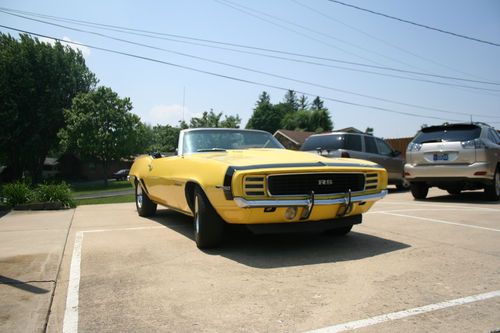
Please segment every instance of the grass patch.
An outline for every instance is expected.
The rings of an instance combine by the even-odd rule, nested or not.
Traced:
[[[113,191],[127,189],[133,189],[132,185],[126,181],[109,181],[107,188],[104,184],[104,182],[100,183],[82,184],[75,184],[71,185],[72,195],[80,195],[98,193],[112,192]]]
[[[75,201],[77,205],[85,205],[104,204],[121,203],[125,203],[134,202],[135,198],[134,194],[128,194],[130,195],[125,195],[115,196],[103,198],[80,199],[76,199]]]

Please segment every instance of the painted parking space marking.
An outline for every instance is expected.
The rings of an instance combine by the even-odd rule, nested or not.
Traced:
[[[415,206],[435,207],[452,208],[472,209],[490,211],[496,211],[500,212],[500,209],[496,208],[486,207],[478,207],[474,204],[467,205],[453,204],[446,204],[427,202],[411,202],[382,200],[382,201],[377,202],[375,207],[382,205],[392,205]]]
[[[496,232],[500,232],[500,229],[489,228],[485,227],[478,226],[459,223],[446,221],[435,219],[428,218],[409,215],[395,213],[383,212],[372,212],[375,213],[388,215],[402,217],[409,219],[414,219],[421,220],[429,222],[445,224],[463,227],[478,229],[492,231]]]
[[[141,227],[109,229],[96,229],[76,232],[73,253],[72,255],[68,285],[67,295],[65,312],[63,322],[63,333],[78,333],[78,325],[79,293],[81,271],[81,257],[84,234],[89,233],[96,233],[116,231],[123,231],[144,230],[166,228],[163,226],[151,226],[149,227]]]
[[[331,333],[342,332],[375,325],[408,317],[422,314],[443,309],[462,305],[475,302],[482,301],[500,296],[500,290],[490,292],[466,297],[443,302],[410,309],[381,315],[361,320],[353,321],[310,331],[307,333]]]
[[[455,211],[458,209],[454,208],[410,208],[408,209],[400,209],[382,210],[378,211],[374,210],[364,213],[365,215],[369,214],[384,213],[405,212],[411,212],[426,211],[424,212],[431,211]],[[459,210],[474,211],[476,209],[459,208]]]

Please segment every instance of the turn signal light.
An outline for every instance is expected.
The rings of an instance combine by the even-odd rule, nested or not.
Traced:
[[[485,171],[478,171],[473,174],[476,176],[483,176],[487,174],[487,172]]]
[[[288,220],[292,220],[296,217],[297,211],[297,207],[288,207],[285,213],[285,218]]]

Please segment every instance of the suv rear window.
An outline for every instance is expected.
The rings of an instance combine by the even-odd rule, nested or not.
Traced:
[[[335,134],[331,135],[324,135],[312,136],[308,138],[300,150],[305,151],[315,150],[318,148],[325,150],[331,150],[344,149],[360,151],[362,150],[361,137],[360,135],[340,134]]]
[[[467,141],[479,138],[481,132],[481,128],[475,125],[461,124],[462,125],[446,126],[433,126],[422,129],[416,136],[413,140],[414,143],[428,143],[432,142],[453,141]]]

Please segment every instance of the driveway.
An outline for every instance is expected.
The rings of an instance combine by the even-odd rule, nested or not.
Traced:
[[[257,235],[233,231],[222,249],[210,251],[198,251],[192,238],[192,219],[164,209],[153,219],[138,218],[133,203],[80,207],[75,211],[58,279],[47,327],[48,332],[97,332],[250,332],[336,332],[353,330],[357,332],[489,332],[500,329],[500,237],[499,204],[482,202],[481,193],[468,193],[454,197],[433,188],[428,201],[414,201],[409,193],[391,193],[364,216],[364,221],[345,237],[335,237],[319,234]],[[40,294],[20,290],[32,297]]]

